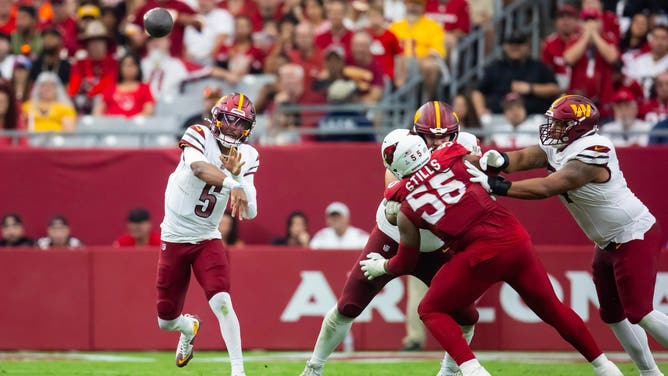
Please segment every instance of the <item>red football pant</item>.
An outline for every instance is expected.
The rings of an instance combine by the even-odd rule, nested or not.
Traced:
[[[190,280],[191,268],[197,280],[205,293],[207,300],[211,299],[214,295],[220,292],[229,292],[230,287],[229,264],[222,241],[218,239],[212,239],[195,244],[163,242],[165,249],[160,251],[157,272],[157,309],[159,318],[166,320],[174,320],[181,314]]]
[[[593,263],[593,278],[600,304],[600,316],[605,323],[616,323],[628,318],[632,324],[637,324],[642,318],[653,310],[653,300],[659,257],[661,250],[660,240],[661,236],[659,227],[656,223],[650,230],[645,233],[643,240],[633,240],[623,244],[612,244],[604,250],[596,247]]]
[[[418,308],[420,317],[433,335],[459,365],[475,357],[462,335],[461,330],[450,314],[472,304],[493,284],[502,281],[507,282],[523,299],[529,308],[539,316],[543,321],[557,329],[560,335],[574,347],[590,362],[603,353],[582,320],[575,312],[559,301],[553,290],[543,266],[535,254],[529,239],[509,244],[486,240],[475,241],[462,252],[455,254],[452,259],[442,267],[434,277],[430,288]],[[473,258],[475,251],[466,251],[470,248],[482,249],[485,247],[495,247],[499,250],[496,256],[476,264]]]
[[[394,240],[382,232],[376,226],[372,231],[364,249],[353,265],[348,275],[342,292],[337,304],[338,311],[346,317],[355,318],[361,314],[371,301],[394,276],[384,275],[369,281],[363,274],[359,265],[359,261],[367,259],[367,253],[376,252],[389,259],[396,254],[398,245]],[[428,287],[431,283],[432,278],[444,263],[450,259],[450,255],[439,251],[421,253],[415,270],[412,274],[423,281]],[[455,312],[453,316],[459,325],[474,325],[478,320],[478,313],[473,304],[471,304]]]

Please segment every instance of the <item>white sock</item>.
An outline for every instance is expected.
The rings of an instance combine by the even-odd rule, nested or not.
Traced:
[[[192,320],[183,316],[184,315],[179,315],[176,319],[170,320],[164,320],[158,317],[158,322],[159,326],[162,330],[173,331],[179,331],[185,335],[191,336],[194,335],[194,329]]]
[[[465,376],[474,374],[482,376],[485,375],[489,375],[476,358],[475,358],[461,364],[460,367],[461,372]]]
[[[213,296],[209,301],[210,307],[218,320],[222,336],[226,345],[230,360],[233,374],[244,372],[240,331],[240,327],[238,319],[233,308],[230,295],[226,292],[221,292]]]
[[[645,332],[640,326],[631,324],[626,318],[625,320],[615,323],[609,324],[609,325],[626,352],[631,358],[640,372],[656,370],[657,366],[649,349],[647,336]]]
[[[445,375],[454,374],[458,372],[460,368],[451,356],[446,352],[443,359],[441,366],[441,373]],[[462,330],[463,335],[468,344],[470,344],[472,340],[474,333],[474,325],[468,326],[459,326]]]
[[[312,355],[309,361],[309,363],[317,367],[322,367],[333,351],[342,341],[352,325],[353,319],[344,316],[339,313],[336,306],[326,314],[323,320],[320,332]]]
[[[668,316],[661,312],[656,310],[653,310],[644,317],[641,320],[638,324],[648,333],[655,339],[664,346],[668,348]]]
[[[598,356],[600,357],[595,358],[591,363],[595,369],[596,368],[606,365],[609,361],[606,355],[604,354],[602,354]]]

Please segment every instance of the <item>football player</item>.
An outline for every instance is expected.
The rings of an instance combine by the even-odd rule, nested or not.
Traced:
[[[193,125],[188,128],[179,143],[182,153],[179,163],[169,178],[165,194],[165,216],[161,226],[162,250],[159,255],[157,281],[158,300],[157,305],[159,327],[164,330],[179,331],[181,335],[176,352],[176,366],[181,367],[186,366],[193,356],[193,341],[201,326],[197,316],[181,313],[190,279],[191,269],[204,291],[211,309],[218,320],[220,329],[229,354],[233,376],[245,375],[242,356],[239,323],[233,307],[229,292],[230,284],[230,272],[218,226],[229,200],[231,200],[232,214],[240,220],[253,218],[257,215],[256,192],[253,178],[259,167],[258,152],[246,142],[255,124],[255,109],[249,98],[243,94],[235,93],[222,96],[211,110],[210,125]]]
[[[614,146],[609,139],[597,133],[599,122],[599,111],[590,99],[577,95],[566,95],[555,100],[545,114],[547,122],[540,127],[541,144],[505,154],[491,149],[480,160],[481,169],[508,172],[545,168],[552,172],[547,177],[510,182],[500,178],[492,178],[471,167],[472,180],[481,183],[486,189],[495,194],[524,199],[541,199],[558,195],[587,236],[595,243],[593,266],[593,278],[600,304],[600,316],[611,328],[640,371],[641,375],[662,375],[654,361],[648,345],[646,331],[664,346],[668,346],[668,316],[653,308],[653,299],[661,242],[661,234],[655,218],[644,204],[631,192],[621,171]]]
[[[403,181],[386,189],[385,199],[401,202],[398,223],[400,242],[396,255],[388,260],[378,257],[360,262],[361,269],[371,278],[403,275],[413,270],[419,257],[421,242],[419,228],[426,229],[440,236],[447,246],[456,250],[451,259],[441,267],[432,280],[430,287],[418,308],[421,319],[433,335],[459,366],[463,376],[485,376],[490,375],[477,360],[467,343],[453,315],[472,304],[492,285],[501,281],[507,282],[542,320],[552,326],[592,364],[597,375],[623,375],[602,352],[580,317],[558,299],[549,281],[546,271],[533,250],[530,238],[520,223],[508,210],[492,199],[481,186],[470,182],[464,161],[477,159],[458,143],[444,143],[430,155],[428,147],[420,137],[409,135],[392,144],[383,144],[382,154],[385,166]]]
[[[395,276],[387,276],[369,280],[359,268],[358,263],[381,252],[388,258],[397,252],[399,233],[395,223],[390,222],[396,215],[398,208],[394,203],[383,200],[376,211],[376,224],[363,251],[351,269],[336,307],[332,308],[324,317],[321,329],[312,355],[301,376],[314,376],[321,375],[322,369],[329,356],[341,342],[350,328],[354,319],[361,314],[375,296]],[[429,147],[433,148],[444,143],[456,140],[460,137],[467,147],[481,155],[476,136],[466,133],[459,134],[459,121],[449,105],[435,101],[425,103],[416,111],[412,132],[423,138]],[[449,259],[450,255],[443,248],[443,242],[429,231],[422,231],[421,251],[417,265],[410,274],[418,278],[428,286],[432,277],[441,265]],[[468,343],[473,336],[474,326],[478,319],[477,309],[472,305],[455,314]],[[457,364],[446,354],[438,376],[456,375],[458,371]],[[393,131],[387,136],[387,140],[397,140],[408,134],[409,130],[402,129]],[[385,180],[386,186],[397,179],[390,171],[386,171]]]

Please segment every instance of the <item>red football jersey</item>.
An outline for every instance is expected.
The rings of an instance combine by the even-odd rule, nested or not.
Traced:
[[[567,41],[562,40],[557,33],[553,33],[545,38],[541,55],[542,62],[552,69],[555,74],[567,74],[568,72],[567,67],[563,59],[564,52],[566,48]]]
[[[446,2],[435,0],[427,0],[425,6],[425,15],[443,25],[445,31],[450,31],[459,30],[464,33],[469,33],[471,28],[471,24],[468,4],[467,0],[450,0]]]
[[[120,115],[128,117],[134,116],[139,114],[143,111],[145,103],[154,103],[155,101],[152,95],[149,85],[145,83],[139,83],[138,87],[132,91],[121,91],[117,89],[116,85],[108,88],[102,94],[102,99],[106,106],[106,110],[105,115]]]

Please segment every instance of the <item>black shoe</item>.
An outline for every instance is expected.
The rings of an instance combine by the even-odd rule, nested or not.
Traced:
[[[404,351],[421,351],[422,349],[422,345],[416,342],[412,341],[408,342],[403,346],[401,350]]]

